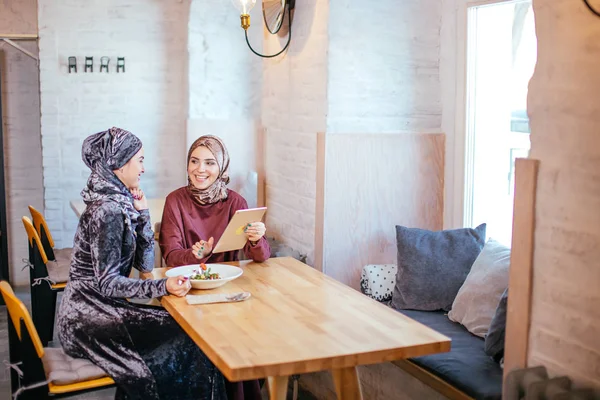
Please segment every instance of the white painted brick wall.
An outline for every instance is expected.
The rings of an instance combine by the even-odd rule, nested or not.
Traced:
[[[534,74],[529,84],[528,109],[531,125],[531,158],[540,160],[536,202],[536,219],[532,305],[528,365],[545,365],[552,375],[568,375],[579,386],[595,388],[600,398],[600,296],[598,288],[600,280],[600,103],[597,98],[600,91],[600,76],[597,72],[600,58],[600,19],[588,11],[582,2],[547,0],[535,0],[533,4],[538,44],[538,58]]]
[[[256,149],[257,137],[260,130],[260,106],[262,82],[262,59],[251,53],[246,44],[241,26],[239,13],[230,1],[212,0],[214,1],[194,0],[190,8],[188,49],[189,53],[189,119],[187,125],[186,150],[200,135],[213,134],[222,138],[227,146],[231,159],[229,188],[241,192],[251,172],[256,170]],[[252,25],[249,31],[249,38],[256,50],[262,51],[262,34],[261,5],[259,1],[251,12]],[[248,188],[247,199],[251,205],[256,205],[256,184]],[[185,169],[181,173],[185,177]]]
[[[442,19],[442,0],[433,1],[411,0],[400,1],[392,0],[359,3],[349,0],[330,0],[327,96],[328,100],[327,133],[338,133],[435,132],[440,132],[442,111],[439,70],[440,52],[440,30]]]
[[[5,180],[6,188],[8,241],[10,278],[13,285],[26,284],[29,280],[29,274],[27,270],[22,271],[22,259],[28,257],[27,237],[20,217],[29,214],[27,206],[32,205],[42,211],[43,203],[42,164],[39,113],[39,82],[36,61],[5,43],[0,43],[0,49],[3,53],[0,63],[3,73],[2,81],[4,152]],[[0,33],[25,34],[35,34],[37,30],[37,13],[35,0],[25,0],[17,2],[0,2]],[[37,45],[35,41],[20,41],[17,43],[32,53],[37,54]]]
[[[266,151],[268,223],[287,244],[309,254],[309,260],[313,261],[314,243],[316,160],[316,133],[389,132],[440,132],[442,123],[442,92],[440,80],[440,64],[442,12],[443,1],[423,2],[415,0],[403,2],[389,1],[356,4],[347,0],[309,1],[298,5],[294,16],[292,45],[286,57],[265,63],[262,119],[267,131]],[[285,43],[285,39],[266,35],[266,52],[274,52]],[[446,104],[454,102],[453,92],[447,95]]]
[[[265,62],[262,109],[262,118],[266,131],[266,199],[268,208],[267,226],[271,233],[291,247],[307,255],[310,265],[314,260],[316,177],[316,133],[326,131],[327,99],[327,67],[329,0],[312,0],[297,4],[293,24],[293,37],[286,55]],[[285,45],[287,38],[265,34],[265,53],[271,54],[277,52]]]
[[[189,22],[189,117],[193,119],[204,119],[227,120],[234,118],[254,119],[260,115],[260,108],[262,73],[262,59],[251,53],[246,44],[243,30],[240,26],[240,14],[230,1],[215,0],[209,1],[195,0],[191,3]],[[249,40],[257,50],[262,51],[262,12],[260,0],[251,12],[252,25],[249,29]]]
[[[144,144],[146,157],[146,172],[142,179],[142,185],[149,197],[162,196],[184,183],[187,104],[187,24],[190,5],[188,1],[110,0],[97,0],[82,2],[62,0],[39,0],[39,28],[41,104],[41,127],[44,167],[45,213],[57,245],[62,248],[71,246],[77,220],[69,205],[70,200],[79,199],[89,173],[81,160],[81,142],[89,135],[115,125],[130,130],[141,138]],[[77,56],[78,74],[68,74],[67,61],[68,56]],[[99,61],[101,56],[110,56],[109,74],[99,72]],[[83,73],[85,56],[94,56],[94,73]],[[117,56],[125,57],[126,73],[115,73]]]

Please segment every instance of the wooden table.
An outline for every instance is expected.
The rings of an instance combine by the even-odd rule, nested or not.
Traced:
[[[148,203],[150,214],[151,221],[153,225],[162,220],[162,215],[164,207],[165,202],[165,198],[149,198]],[[70,205],[73,210],[77,216],[79,218],[84,211],[86,207],[85,203],[81,200],[70,200]]]
[[[162,296],[161,303],[210,359],[231,382],[268,377],[270,399],[285,399],[289,375],[326,370],[331,370],[339,399],[362,399],[356,366],[450,351],[449,338],[379,303],[290,257],[270,259],[260,264],[247,261],[228,263],[243,267],[245,273],[239,278],[213,290],[193,290],[192,294],[225,293],[248,291],[253,296],[244,302],[201,305],[188,305],[185,299],[172,296]],[[166,268],[158,268],[145,277],[155,279],[164,277]]]

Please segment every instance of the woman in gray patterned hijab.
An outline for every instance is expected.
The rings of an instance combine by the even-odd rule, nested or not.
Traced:
[[[127,298],[153,298],[171,294],[183,297],[189,290],[189,282],[182,277],[154,280],[145,280],[129,278],[132,268],[147,272],[152,270],[154,261],[154,238],[146,199],[139,187],[140,176],[144,172],[142,143],[134,134],[115,127],[85,138],[82,150],[83,161],[92,170],[86,186],[81,193],[87,206],[79,221],[75,237],[69,280],[61,301],[58,319],[59,339],[66,353],[73,357],[89,359],[115,380],[117,387],[116,398],[131,399],[225,399],[224,381],[221,374],[171,316],[164,309],[130,303]]]
[[[92,135],[85,139],[82,148],[82,158],[84,162],[92,171],[88,180],[87,186],[81,193],[85,203],[90,204],[101,199],[111,199],[118,203],[122,208],[133,219],[138,219],[139,213],[132,202],[134,193],[141,198],[144,194],[139,192],[139,176],[144,172],[143,165],[143,152],[141,140],[130,132],[114,127],[108,130]],[[131,179],[129,175],[136,175],[136,180]],[[124,172],[126,168],[128,173]]]

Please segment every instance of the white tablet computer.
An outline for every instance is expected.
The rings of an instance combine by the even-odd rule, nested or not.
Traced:
[[[217,243],[214,247],[212,253],[220,253],[229,251],[242,249],[247,241],[247,237],[244,232],[246,225],[252,222],[261,221],[267,209],[266,207],[238,210],[237,210]]]

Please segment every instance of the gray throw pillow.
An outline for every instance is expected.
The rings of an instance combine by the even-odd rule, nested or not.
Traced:
[[[503,293],[501,297],[487,334],[485,338],[484,349],[486,354],[493,358],[496,362],[500,362],[504,355],[505,334],[506,328],[507,305],[508,287]]]
[[[398,269],[394,291],[392,298],[392,306],[397,310],[408,309],[428,311],[439,310],[449,311],[460,288],[463,284],[475,260],[484,246],[486,234],[486,224],[481,224],[476,229],[468,228],[440,231],[434,231],[396,226]]]

